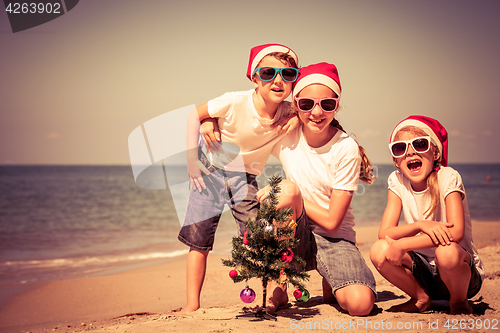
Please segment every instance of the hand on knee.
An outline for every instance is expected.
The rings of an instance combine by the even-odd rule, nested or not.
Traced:
[[[470,259],[470,257],[466,251],[459,245],[455,243],[453,243],[447,246],[437,246],[435,253],[435,258],[436,264],[440,270],[452,271],[458,269],[462,266],[468,266]]]

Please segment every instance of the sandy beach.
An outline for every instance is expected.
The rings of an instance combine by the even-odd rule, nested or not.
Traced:
[[[260,305],[262,296],[260,281],[253,279],[249,284],[257,293],[257,300],[248,305],[239,300],[239,294],[245,283],[233,283],[228,276],[228,268],[223,266],[219,256],[209,256],[208,269],[201,299],[203,308],[188,316],[180,316],[171,311],[182,307],[185,302],[185,272],[186,258],[171,262],[104,276],[56,281],[31,285],[21,292],[12,286],[4,286],[0,296],[16,293],[0,310],[0,332],[124,332],[246,332],[315,330],[352,332],[385,331],[431,332],[458,331],[482,331],[499,329],[500,288],[500,222],[485,222],[473,221],[474,242],[485,265],[487,276],[479,293],[470,302],[475,314],[454,316],[449,315],[447,302],[433,302],[432,309],[420,314],[388,313],[386,309],[405,300],[406,296],[377,273],[368,258],[368,250],[377,237],[378,226],[357,228],[358,244],[369,266],[375,274],[378,296],[372,313],[367,317],[351,317],[335,305],[322,304],[321,277],[314,270],[306,285],[312,297],[307,303],[297,303],[293,297],[293,285],[289,290],[289,307],[278,311],[277,321],[261,320],[257,318],[236,318],[244,309]]]

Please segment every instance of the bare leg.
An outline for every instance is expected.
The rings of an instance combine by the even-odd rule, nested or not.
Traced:
[[[336,302],[335,296],[333,294],[331,286],[329,284],[325,278],[322,279],[323,299],[323,303],[327,304],[331,304]]]
[[[436,250],[436,263],[441,278],[447,287],[450,293],[450,298],[449,302],[451,314],[472,314],[472,309],[468,303],[467,292],[471,274],[469,266],[470,262],[470,257],[466,251],[459,245],[455,243],[451,243],[449,246],[439,246]]]
[[[368,287],[364,285],[358,284],[353,284],[336,290],[335,295],[339,305],[345,310],[348,311],[351,316],[366,316],[370,313],[373,308],[375,299],[375,295],[372,290]]]
[[[191,248],[187,260],[186,283],[187,303],[183,310],[178,313],[181,314],[188,314],[200,309],[200,296],[205,276],[207,263],[207,258],[209,251],[200,251]]]
[[[417,281],[413,276],[409,267],[412,267],[412,258],[407,254],[405,254],[402,266],[396,266],[387,261],[385,257],[385,252],[389,244],[384,240],[377,240],[370,250],[370,257],[375,267],[380,273],[386,279],[411,297],[410,301],[397,305],[393,306],[386,311],[395,312],[422,312],[428,309],[431,305],[431,301],[426,291]]]

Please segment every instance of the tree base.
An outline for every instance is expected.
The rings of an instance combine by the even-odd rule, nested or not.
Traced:
[[[236,318],[249,317],[253,317],[260,318],[264,320],[272,320],[277,321],[277,317],[269,313],[267,310],[263,309],[260,309],[258,310],[240,315],[237,315]]]

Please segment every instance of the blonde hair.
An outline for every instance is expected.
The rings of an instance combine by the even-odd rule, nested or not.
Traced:
[[[431,197],[431,203],[429,208],[424,212],[424,216],[427,220],[435,211],[438,208],[440,200],[439,187],[437,173],[437,169],[439,168],[441,159],[441,153],[438,158],[434,162],[433,169],[427,177],[427,186],[429,190]],[[407,126],[402,128],[396,133],[394,137],[394,141],[398,140],[402,133],[405,132],[421,136],[429,136],[423,130],[415,126]],[[431,146],[433,150],[433,152],[439,148],[435,144],[431,142]],[[393,162],[397,161],[393,156]]]
[[[365,149],[355,140],[358,145],[359,149],[359,154],[361,159],[361,163],[360,174],[359,179],[364,182],[371,185],[376,178],[373,174],[373,169],[370,161],[368,157],[365,152]],[[330,124],[336,128],[346,133],[345,131],[336,118],[333,118]]]

